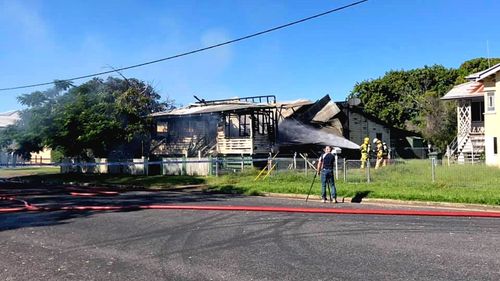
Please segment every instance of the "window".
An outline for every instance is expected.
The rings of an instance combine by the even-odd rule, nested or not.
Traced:
[[[159,121],[157,124],[157,133],[168,133],[169,129],[168,131],[168,122],[164,121],[163,122]]]
[[[256,123],[257,132],[262,135],[267,135],[268,133],[268,129],[270,125],[270,119],[267,113],[259,113],[255,116],[257,116]]]
[[[487,101],[486,99],[487,105],[487,111],[490,112],[494,112],[495,110],[495,97],[494,92],[487,92]]]
[[[230,114],[225,116],[224,117],[224,134],[226,138],[230,138],[232,137],[233,127],[231,115]]]
[[[240,115],[238,116],[239,120],[239,136],[242,137],[250,136],[251,123],[251,117],[248,115]]]
[[[471,107],[471,113],[472,121],[484,121],[484,114],[483,116],[484,110],[484,101],[480,101],[482,102],[472,102]]]
[[[224,134],[226,138],[245,137],[250,136],[251,124],[251,119],[249,115],[244,115],[232,114],[230,113],[224,117]]]
[[[494,154],[497,154],[497,149],[498,151],[497,146],[497,137],[494,137],[493,140],[493,146]]]

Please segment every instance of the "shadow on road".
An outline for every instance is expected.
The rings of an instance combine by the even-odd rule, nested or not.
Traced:
[[[351,202],[354,203],[361,203],[363,198],[367,197],[372,191],[368,190],[366,191],[364,191],[356,192],[355,196],[351,199]]]
[[[30,204],[38,207],[53,208],[85,206],[92,207],[104,206],[117,207],[126,207],[122,210],[105,211],[108,212],[128,212],[142,210],[139,206],[158,205],[204,203],[216,202],[232,198],[242,197],[243,195],[234,193],[232,194],[208,192],[195,186],[179,188],[165,191],[148,190],[144,189],[140,190],[135,189],[129,190],[95,187],[78,187],[66,185],[53,186],[49,185],[13,183],[2,181],[0,185],[0,197],[7,197],[23,200]],[[66,211],[22,212],[0,214],[0,231],[26,227],[32,227],[54,225],[66,223],[74,219],[90,216],[104,211],[85,210],[81,211]],[[17,201],[1,200],[0,208],[22,207]],[[114,192],[112,196],[101,192]]]

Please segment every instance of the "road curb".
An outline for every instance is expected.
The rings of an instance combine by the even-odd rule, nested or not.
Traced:
[[[421,207],[441,209],[445,208],[448,209],[457,209],[467,211],[475,211],[496,212],[500,212],[500,206],[478,204],[456,203],[444,202],[422,201],[416,201],[389,199],[363,198],[361,202],[352,202],[352,198],[347,197],[343,197],[345,203],[363,203],[377,205],[411,206],[417,207]],[[305,200],[307,196],[302,194],[297,194],[275,193],[266,192],[261,195],[266,197],[281,198],[294,199],[301,200]],[[309,196],[309,200],[314,201],[319,201],[322,199],[320,197],[315,195],[316,196]]]

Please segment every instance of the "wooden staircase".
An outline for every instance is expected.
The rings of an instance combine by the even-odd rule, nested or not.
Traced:
[[[456,148],[452,153],[451,155],[457,162],[462,164],[465,163],[476,163],[480,162],[485,150],[484,137],[484,133],[476,133],[472,132],[465,136],[461,140],[457,141]]]

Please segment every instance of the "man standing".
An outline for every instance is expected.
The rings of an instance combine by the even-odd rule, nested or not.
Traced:
[[[336,196],[336,190],[334,177],[333,172],[334,161],[335,157],[331,152],[332,148],[329,146],[325,146],[324,153],[320,156],[317,167],[317,171],[321,176],[321,195],[324,203],[328,202],[327,201],[327,184],[331,185],[331,195],[334,199],[334,203],[337,203]]]

